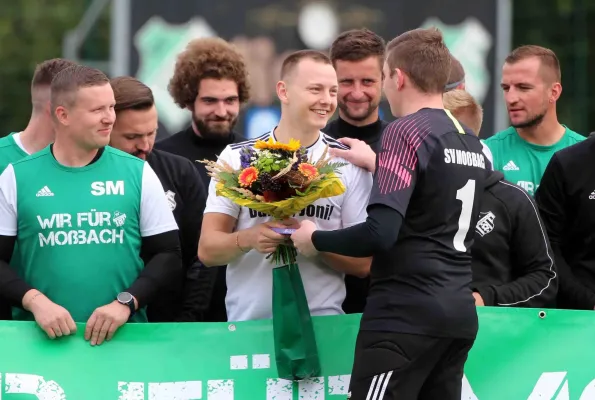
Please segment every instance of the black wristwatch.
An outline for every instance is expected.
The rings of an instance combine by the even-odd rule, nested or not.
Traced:
[[[122,292],[117,295],[117,300],[120,304],[127,305],[130,309],[130,314],[129,318],[131,318],[135,313],[135,308],[134,299],[132,295],[130,293],[126,292]]]

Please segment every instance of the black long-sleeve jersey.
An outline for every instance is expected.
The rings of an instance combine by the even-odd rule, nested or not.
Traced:
[[[595,223],[595,140],[591,138],[556,152],[552,157],[544,173],[535,197],[551,243],[559,276],[559,289],[557,299],[557,308],[594,310],[595,304],[595,231],[593,227]]]
[[[198,282],[198,275],[196,271],[199,267],[197,260],[197,250],[206,198],[205,186],[200,175],[192,162],[182,157],[167,152],[154,149],[146,160],[155,172],[161,183],[179,229],[179,234],[185,278],[177,287],[171,287],[169,291],[161,293],[156,301],[148,307],[147,314],[150,322],[187,321],[197,321],[200,307],[199,300],[201,288]]]
[[[205,159],[216,162],[218,156],[229,144],[242,142],[248,140],[237,132],[233,132],[227,136],[216,139],[207,139],[199,137],[194,131],[191,125],[188,128],[160,141],[155,144],[155,148],[183,157],[191,161],[199,173],[207,191],[210,179],[204,163],[197,162]],[[200,291],[196,300],[199,304],[200,315],[197,320],[207,322],[222,322],[227,321],[225,298],[227,290],[226,283],[226,265],[214,268],[207,268],[196,262],[195,268],[190,269],[188,279],[196,281]],[[199,210],[204,211],[204,207]]]
[[[382,145],[376,161],[377,165],[369,206],[369,210],[380,207],[390,208],[402,216],[402,222],[396,242],[381,248],[370,243],[374,235],[365,236],[374,230],[374,221],[367,221],[344,230],[316,233],[313,242],[318,250],[362,257],[373,255],[370,292],[360,326],[360,330],[385,331],[426,335],[440,337],[475,338],[478,327],[477,313],[472,294],[471,248],[474,236],[473,231],[479,213],[481,197],[491,165],[485,156],[479,139],[463,126],[446,110],[424,108],[390,124],[382,135]],[[332,249],[322,246],[332,240],[342,243],[342,249]],[[358,246],[369,248],[369,254],[352,254]],[[400,223],[399,217],[381,222],[389,224]]]
[[[472,266],[473,278],[472,289],[480,294],[486,306],[538,307],[554,307],[558,287],[558,281],[553,254],[546,231],[534,200],[525,190],[505,180],[502,172],[494,171],[486,182],[486,189],[483,195],[479,219],[475,228],[475,237],[472,249]]]
[[[376,153],[380,150],[382,132],[389,123],[380,119],[371,124],[363,126],[354,126],[339,117],[328,124],[322,131],[332,137],[336,139],[347,137],[361,140],[368,144]],[[366,303],[370,281],[370,277],[362,278],[350,275],[345,275],[346,295],[343,305],[343,309],[347,314],[356,313],[362,313]]]

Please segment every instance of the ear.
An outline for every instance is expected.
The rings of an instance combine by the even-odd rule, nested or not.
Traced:
[[[287,87],[287,83],[284,81],[279,81],[276,86],[276,92],[278,97],[281,102],[281,103],[286,104],[288,101]]]
[[[397,90],[402,90],[404,85],[405,85],[405,76],[404,72],[400,69],[395,67],[395,71],[392,78],[394,80],[395,86]]]
[[[562,92],[562,87],[561,83],[557,82],[556,82],[552,85],[551,90],[551,92],[549,102],[552,103],[556,102],[560,97]]]
[[[69,120],[68,111],[65,107],[61,106],[57,106],[54,111],[54,115],[60,124],[65,125],[69,125]]]

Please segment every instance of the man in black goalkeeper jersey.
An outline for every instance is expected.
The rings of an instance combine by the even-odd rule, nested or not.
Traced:
[[[337,231],[317,231],[306,222],[291,236],[298,251],[306,255],[325,252],[361,257],[373,255],[370,290],[357,341],[350,387],[350,400],[414,400],[460,400],[463,368],[477,333],[478,323],[475,302],[469,285],[472,279],[470,250],[486,178],[491,167],[483,153],[480,141],[468,128],[464,128],[443,106],[442,93],[449,76],[451,56],[439,31],[435,29],[417,29],[403,34],[389,43],[384,68],[385,79],[384,90],[396,120],[386,128],[377,160],[376,174],[365,223]]]

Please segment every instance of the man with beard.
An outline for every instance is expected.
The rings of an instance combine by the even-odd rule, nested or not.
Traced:
[[[192,123],[188,128],[156,143],[157,148],[185,157],[194,163],[207,187],[210,179],[207,173],[205,165],[194,161],[206,159],[214,161],[227,145],[247,140],[233,130],[238,120],[240,106],[249,100],[249,86],[246,67],[243,57],[234,46],[220,38],[204,38],[191,41],[185,50],[178,57],[173,76],[169,84],[169,92],[177,105],[190,111],[192,115]]]
[[[379,105],[381,100],[383,75],[382,70],[385,51],[385,43],[383,39],[372,31],[365,29],[347,31],[338,36],[333,43],[330,50],[330,58],[337,73],[339,84],[338,101],[339,117],[324,128],[323,132],[337,139],[342,138],[353,138],[362,140],[368,144],[377,152],[382,132],[389,123],[379,119]],[[349,145],[349,139],[342,143]]]
[[[184,52],[179,55],[175,67],[174,74],[169,84],[169,91],[177,105],[190,111],[192,115],[192,123],[188,128],[156,143],[156,148],[184,157],[192,161],[199,172],[207,190],[210,180],[205,165],[196,161],[205,159],[214,161],[229,144],[241,142],[247,140],[232,130],[237,123],[240,106],[249,100],[249,87],[247,69],[243,57],[234,46],[220,38],[201,38],[190,42]],[[226,266],[215,268],[201,268],[198,279],[201,283],[201,308],[204,312],[202,321],[207,322],[221,322],[228,321],[225,307],[226,283]]]
[[[197,251],[202,221],[202,215],[206,200],[206,192],[200,176],[191,161],[179,156],[153,148],[158,126],[158,115],[151,89],[133,77],[118,77],[110,81],[114,92],[116,119],[110,138],[110,145],[121,150],[147,161],[156,174],[163,186],[168,203],[178,224],[185,280],[180,273],[179,280],[147,307],[148,322],[193,322],[201,319],[198,304],[199,297]]]
[[[529,45],[516,48],[506,59],[503,67],[501,84],[511,123],[511,127],[485,140],[486,145],[490,148],[494,159],[494,169],[502,172],[507,180],[520,186],[533,195],[539,186],[543,173],[553,154],[557,151],[582,141],[586,138],[558,122],[556,111],[556,103],[562,93],[561,74],[558,58],[553,51],[539,46]]]
[[[385,41],[375,33],[367,29],[348,30],[338,36],[333,43],[330,50],[330,57],[337,74],[339,85],[337,100],[339,111],[339,117],[324,127],[323,132],[349,146],[353,145],[355,139],[362,140],[377,152],[380,146],[382,133],[388,123],[379,118],[379,106],[382,94],[383,68],[385,49]],[[347,274],[345,278],[346,288],[346,296],[343,306],[345,313],[362,313],[365,306],[369,283],[369,277],[361,278]]]

